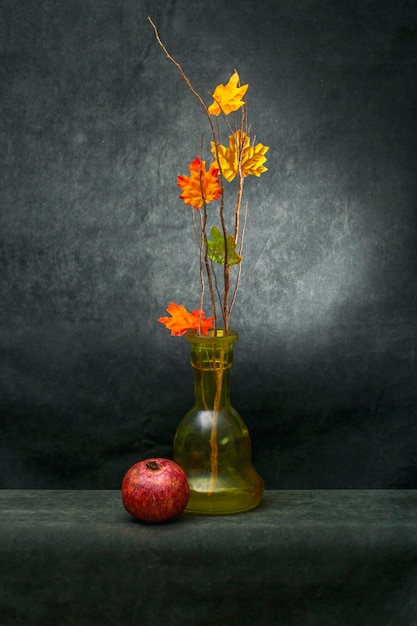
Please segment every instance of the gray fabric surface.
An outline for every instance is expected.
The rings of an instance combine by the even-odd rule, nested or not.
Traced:
[[[240,332],[232,378],[232,400],[251,431],[254,464],[270,489],[371,488],[417,488],[417,208],[417,2],[410,0],[213,0],[206,2],[176,0],[1,0],[0,5],[0,488],[117,489],[127,469],[140,458],[171,455],[175,428],[192,403],[192,376],[188,362],[188,347],[157,322],[171,299],[192,310],[199,305],[198,252],[189,209],[178,198],[177,175],[187,174],[190,161],[201,151],[201,134],[205,134],[204,158],[209,159],[209,128],[197,103],[159,47],[147,18],[151,14],[162,38],[209,105],[214,85],[226,82],[235,67],[249,88],[247,98],[253,135],[268,146],[268,173],[245,181],[245,198],[249,203],[241,286],[230,323]]]
[[[233,516],[203,517],[184,514],[174,522],[156,526],[137,523],[123,509],[119,491],[32,491],[0,490],[0,622],[2,626],[45,626],[222,625],[259,625],[410,626],[417,623],[417,491],[358,490],[354,491],[267,491],[260,507],[252,512]]]

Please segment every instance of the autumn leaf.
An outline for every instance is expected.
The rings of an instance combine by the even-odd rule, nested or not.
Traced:
[[[177,184],[183,191],[179,198],[183,200],[185,204],[190,205],[198,211],[204,204],[207,204],[213,200],[218,200],[222,192],[218,177],[219,169],[212,163],[206,172],[206,161],[201,161],[197,155],[195,159],[189,166],[190,176],[177,176]]]
[[[210,231],[210,235],[212,239],[207,241],[208,245],[208,257],[214,262],[224,265],[226,262],[224,236],[216,226],[213,226]],[[228,235],[226,238],[227,246],[227,265],[231,266],[240,263],[242,258],[239,254],[236,253],[236,245],[232,235]]]
[[[258,177],[268,169],[263,165],[266,161],[265,154],[269,148],[260,143],[254,146],[250,146],[250,137],[240,130],[229,136],[229,148],[222,145],[217,146],[217,152],[218,162],[214,165],[220,164],[223,176],[230,183],[239,172],[239,154],[240,156],[241,169],[243,177],[250,175],[254,175]],[[211,144],[211,150],[216,159],[216,147],[213,141]]]
[[[235,71],[226,85],[222,84],[219,84],[212,95],[214,101],[208,109],[209,114],[219,116],[221,112],[227,115],[241,108],[245,104],[241,99],[245,94],[249,86],[248,84],[238,87],[238,84],[240,80],[238,73]]]
[[[190,314],[183,305],[178,305],[171,301],[167,307],[167,311],[172,317],[165,316],[158,319],[159,322],[165,325],[167,329],[171,330],[171,335],[176,336],[182,336],[189,330],[194,329],[204,335],[207,335],[209,330],[213,327],[213,322],[214,318],[206,318],[203,309],[197,309]]]

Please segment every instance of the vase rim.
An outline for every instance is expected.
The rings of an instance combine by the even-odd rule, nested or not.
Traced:
[[[238,332],[233,329],[229,329],[226,332],[222,329],[217,329],[217,335],[214,335],[214,330],[209,330],[207,335],[199,335],[196,330],[192,329],[185,334],[185,338],[190,342],[215,343],[219,341],[224,342],[236,341],[238,338]]]

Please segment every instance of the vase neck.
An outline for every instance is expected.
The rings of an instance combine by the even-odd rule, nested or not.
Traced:
[[[214,337],[187,336],[191,351],[191,364],[194,370],[194,385],[195,405],[208,410],[217,409],[230,403],[230,372],[233,362],[233,347],[238,335],[234,332],[224,336]]]
[[[217,370],[213,371],[194,368],[194,405],[206,410],[215,410],[230,405],[230,369]]]

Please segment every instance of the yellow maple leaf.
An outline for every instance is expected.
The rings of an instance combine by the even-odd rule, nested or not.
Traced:
[[[250,175],[259,176],[268,169],[263,165],[266,161],[265,155],[269,148],[260,143],[254,146],[250,146],[250,137],[240,130],[229,136],[229,146],[218,145],[217,156],[224,178],[230,183],[239,172],[239,161],[243,177]],[[211,144],[211,150],[216,159],[216,147],[213,141]],[[218,162],[214,163],[218,168]]]
[[[206,171],[206,162],[200,160],[198,155],[190,165],[189,163],[190,176],[177,176],[177,185],[182,189],[182,193],[179,197],[186,204],[190,205],[198,211],[204,204],[208,204],[210,201],[219,199],[222,191],[218,178],[219,169],[212,163],[208,171]]]
[[[222,112],[227,115],[232,112],[237,110],[245,104],[241,99],[245,94],[249,86],[248,84],[237,87],[240,80],[238,73],[235,71],[226,85],[222,84],[217,85],[213,94],[212,95],[214,101],[208,109],[208,112],[213,115],[218,116]]]

